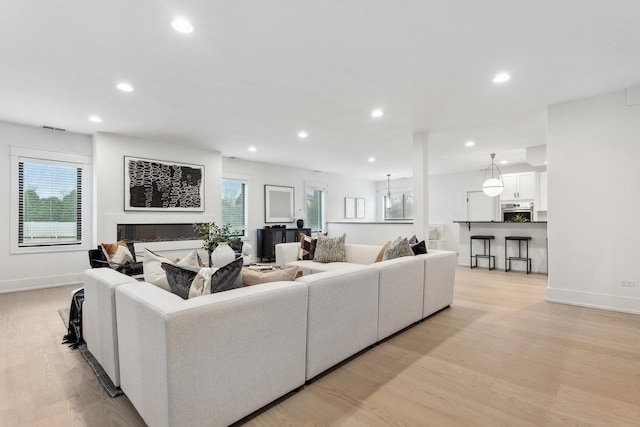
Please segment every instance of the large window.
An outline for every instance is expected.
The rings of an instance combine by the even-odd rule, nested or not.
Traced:
[[[24,159],[18,163],[19,205],[18,242],[19,246],[74,244],[80,244],[82,239],[82,166],[67,165]]]
[[[18,252],[46,248],[64,247],[82,245],[86,232],[83,219],[84,215],[83,190],[85,186],[84,178],[89,161],[87,156],[11,147],[12,160],[12,185],[15,192],[12,198],[12,251]]]
[[[307,187],[306,190],[306,215],[307,219],[305,225],[315,231],[320,231],[323,229],[324,221],[324,192],[322,189]]]
[[[392,194],[390,198],[390,208],[387,200],[388,196],[384,195],[384,220],[398,220],[413,219],[413,208],[414,200],[413,193],[405,193],[403,194]]]
[[[243,180],[223,179],[222,184],[222,224],[230,224],[231,230],[236,232],[241,236],[246,237],[248,228],[247,221],[247,185]]]

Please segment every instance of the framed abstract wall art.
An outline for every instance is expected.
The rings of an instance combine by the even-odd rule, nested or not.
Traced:
[[[129,211],[151,210],[160,211],[204,211],[204,166],[124,156],[124,163],[125,177],[124,182],[124,210]]]

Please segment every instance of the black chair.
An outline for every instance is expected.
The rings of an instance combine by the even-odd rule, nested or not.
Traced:
[[[90,264],[91,268],[97,268],[106,267],[113,268],[117,271],[125,275],[134,276],[143,274],[143,262],[137,262],[133,243],[127,241],[127,246],[133,257],[133,262],[122,264],[108,261],[100,245],[99,245],[97,249],[91,249],[88,251]]]
[[[495,256],[491,254],[491,242],[495,237],[492,235],[475,235],[470,237],[470,268],[478,268],[478,258],[487,258],[489,265],[489,270],[495,269]],[[483,242],[483,254],[473,254],[473,240],[479,240]],[[475,257],[475,265],[472,263]],[[488,251],[487,248],[487,242],[488,244]],[[493,262],[493,268],[492,265],[492,260]]]
[[[505,236],[505,272],[511,271],[511,262],[515,260],[516,261],[526,261],[526,274],[530,273],[532,269],[532,258],[529,257],[529,242],[533,238],[529,236]],[[518,244],[518,256],[513,256],[509,257],[507,253],[507,243],[510,241],[516,241]],[[521,244],[523,242],[525,242],[526,250],[526,256],[522,257]]]

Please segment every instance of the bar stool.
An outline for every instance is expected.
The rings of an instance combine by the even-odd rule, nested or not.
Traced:
[[[489,262],[489,270],[495,269],[495,256],[491,254],[491,242],[495,237],[492,235],[475,235],[470,237],[470,268],[474,268],[478,267],[478,258],[488,258]],[[473,240],[483,240],[483,254],[479,254],[473,255]],[[475,256],[475,267],[473,264],[472,260]],[[493,259],[493,268],[490,264]]]
[[[505,236],[505,272],[511,271],[511,261],[515,260],[518,261],[526,261],[526,272],[528,275],[531,271],[531,266],[532,260],[529,256],[529,242],[532,238],[529,236]],[[508,241],[518,241],[518,257],[507,257],[507,245]],[[522,248],[521,243],[525,241],[526,249],[526,257],[522,257],[521,248]]]

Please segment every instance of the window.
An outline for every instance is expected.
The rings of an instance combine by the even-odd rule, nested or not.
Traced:
[[[307,220],[305,225],[313,231],[320,231],[323,229],[324,221],[324,191],[321,189],[308,187],[306,190],[306,214]]]
[[[91,158],[85,155],[24,148],[11,146],[11,185],[12,191],[11,202],[11,253],[48,252],[74,250],[85,250],[90,236],[90,224],[87,220],[90,214],[89,194],[87,190],[91,182]]]
[[[222,179],[222,224],[230,224],[232,231],[238,232],[241,237],[246,237],[248,228],[247,219],[247,185],[244,181],[229,179]]]
[[[391,194],[391,206],[387,209],[387,195],[384,196],[383,205],[385,207],[384,212],[384,220],[396,220],[413,219],[413,193],[405,193],[403,194]]]
[[[21,248],[81,245],[83,237],[83,163],[78,163],[19,156],[15,156],[17,187],[17,200],[14,207],[17,212],[17,247]]]

